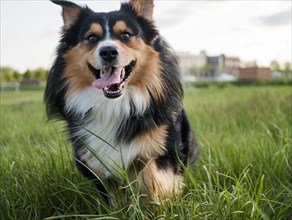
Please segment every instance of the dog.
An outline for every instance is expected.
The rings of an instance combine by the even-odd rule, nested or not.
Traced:
[[[81,6],[69,1],[51,1],[62,7],[62,15],[64,23],[62,30],[62,35],[56,53],[56,58],[49,72],[44,97],[48,119],[63,120],[67,122],[67,130],[73,145],[78,168],[86,176],[94,181],[100,194],[107,198],[109,193],[105,183],[122,184],[121,170],[125,170],[131,181],[138,183],[139,190],[154,200],[170,198],[181,193],[184,185],[184,176],[185,168],[192,166],[197,156],[197,143],[182,103],[183,91],[180,71],[176,57],[173,51],[166,41],[161,37],[153,19],[153,12],[154,4],[152,0],[131,0],[126,3],[122,3],[120,10],[106,13],[96,13],[86,6]]]

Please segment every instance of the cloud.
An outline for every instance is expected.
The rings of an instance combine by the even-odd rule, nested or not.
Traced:
[[[220,11],[220,9],[224,9],[228,6],[228,2],[223,1],[218,1],[155,1],[156,8],[155,11],[155,19],[160,27],[164,28],[169,27],[173,27],[177,25],[181,25],[183,23],[191,21],[194,22],[198,21],[198,22],[202,19],[207,19],[207,17],[213,16],[214,13]]]
[[[192,10],[194,5],[192,2],[156,2],[157,8],[160,11],[157,11],[156,16],[157,18],[155,19],[159,25],[160,26],[165,27],[177,25],[181,23],[187,19],[194,14],[194,10]],[[168,7],[166,4],[164,3],[168,3]],[[160,15],[163,14],[163,16]]]
[[[287,25],[291,25],[291,9],[289,9],[271,15],[258,17],[257,20],[261,23],[265,25],[274,27],[277,26]]]

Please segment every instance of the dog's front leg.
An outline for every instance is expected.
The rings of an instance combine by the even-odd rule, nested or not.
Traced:
[[[141,188],[140,187],[141,193],[149,195],[152,199],[157,201],[163,199],[171,198],[175,195],[180,194],[184,185],[184,179],[181,173],[176,173],[172,167],[161,167],[157,166],[155,159],[150,159],[147,163],[143,170],[139,173],[138,178],[139,183]]]

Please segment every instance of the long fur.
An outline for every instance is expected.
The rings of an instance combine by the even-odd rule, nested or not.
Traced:
[[[83,164],[90,168],[96,175],[105,180],[120,179],[119,170],[121,166],[132,176],[133,165],[140,163],[134,170],[139,174],[132,179],[138,179],[141,185],[150,195],[154,199],[160,197],[167,198],[179,193],[183,186],[183,171],[181,162],[186,166],[192,165],[196,157],[196,143],[188,120],[182,104],[183,89],[181,83],[181,75],[177,61],[173,51],[159,33],[152,19],[153,2],[148,0],[132,0],[128,3],[123,3],[120,10],[107,13],[96,13],[87,7],[81,7],[72,2],[62,1],[52,1],[62,7],[64,23],[62,36],[57,51],[57,56],[49,74],[44,98],[49,119],[66,120],[68,127],[68,131],[78,160],[77,165],[83,174],[95,180],[100,193],[107,194],[101,183]],[[123,71],[133,68],[128,79],[119,90],[119,97],[112,97],[104,91],[91,85],[93,81],[98,80],[103,71],[107,71],[106,67],[98,65],[115,65],[113,64],[101,64],[107,62],[99,56],[105,47],[110,48],[117,48],[118,54],[114,61],[116,65],[126,66]],[[132,59],[135,66],[127,66]],[[90,38],[93,32],[95,37]],[[113,90],[116,88],[108,86]]]

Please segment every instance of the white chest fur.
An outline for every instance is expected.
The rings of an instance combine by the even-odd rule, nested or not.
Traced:
[[[91,109],[90,118],[87,117],[83,128],[78,129],[73,135],[77,137],[83,137],[86,146],[83,151],[79,152],[80,159],[86,162],[91,169],[99,175],[107,178],[113,176],[117,176],[121,168],[127,170],[132,161],[137,156],[144,146],[144,144],[130,143],[126,145],[125,143],[115,143],[117,130],[121,122],[127,118],[134,110],[134,114],[138,115],[142,115],[147,106],[147,101],[141,93],[133,88],[129,87],[124,91],[124,95],[120,98],[116,99],[108,99],[104,96],[102,91],[91,87],[81,91],[76,92],[68,96],[66,103],[66,110],[77,115],[84,115]],[[131,101],[135,109],[131,109]]]

